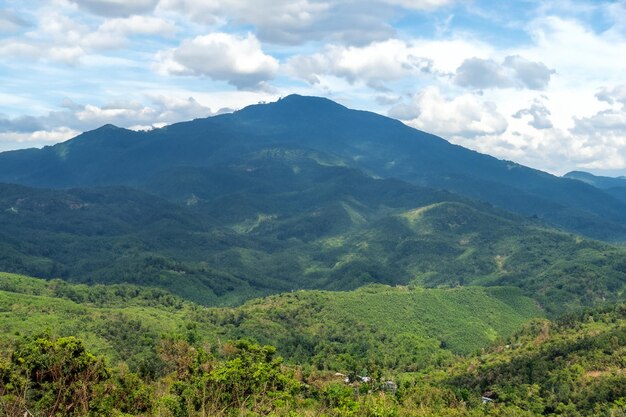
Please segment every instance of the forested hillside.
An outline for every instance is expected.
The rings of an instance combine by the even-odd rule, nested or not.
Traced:
[[[90,189],[46,190],[10,185],[1,186],[0,270],[87,283],[130,283],[161,288],[204,305],[236,304],[255,296],[300,289],[350,290],[369,283],[428,286],[507,285],[519,287],[551,314],[620,299],[626,281],[625,250],[560,232],[536,222],[446,192],[414,186],[395,180],[375,180],[347,167],[327,165],[308,156],[296,158],[282,154],[268,163],[266,159],[253,166],[259,171],[251,182],[240,178],[237,192],[194,193],[193,200],[174,202],[130,188],[111,187]],[[177,189],[194,188],[203,178],[199,172]],[[270,178],[281,178],[281,184],[271,183]]]
[[[90,414],[150,416],[261,415],[290,416],[618,416],[623,415],[626,387],[623,358],[626,341],[626,309],[624,305],[565,316],[557,321],[535,319],[514,335],[500,339],[495,332],[510,334],[510,326],[533,315],[532,303],[507,289],[414,290],[371,287],[348,293],[299,292],[249,303],[237,309],[209,309],[192,305],[158,291],[127,286],[87,287],[3,274],[0,307],[3,333],[13,335],[2,340],[0,356],[0,403],[6,416],[22,415],[25,409],[34,415],[85,415]],[[275,348],[233,338],[252,335],[274,340],[286,348],[287,361],[278,358]],[[449,337],[465,326],[476,336],[495,341],[486,351],[470,348],[478,339]],[[326,346],[322,356],[307,355],[304,349],[289,352],[290,347],[306,347],[311,340]],[[428,346],[432,333],[449,340]],[[62,334],[66,332],[83,333],[85,340]],[[57,330],[43,330],[47,319]],[[455,354],[472,351],[466,358]],[[377,304],[384,299],[393,303]]]
[[[277,347],[280,354],[293,364],[306,363],[320,369],[342,368],[350,364],[364,366],[370,364],[382,369],[409,370],[423,369],[435,362],[453,355],[473,352],[499,339],[509,336],[528,320],[543,314],[533,301],[514,288],[483,288],[473,287],[449,289],[394,288],[382,285],[365,287],[352,292],[300,291],[251,301],[237,308],[205,308],[158,289],[125,285],[92,286],[69,284],[59,280],[47,281],[0,273],[0,328],[5,335],[25,334],[30,335],[50,331],[59,336],[80,336],[90,349],[106,356],[114,362],[122,360],[138,373],[154,373],[158,343],[163,335],[182,337],[186,340],[214,344],[221,340],[248,338]]]

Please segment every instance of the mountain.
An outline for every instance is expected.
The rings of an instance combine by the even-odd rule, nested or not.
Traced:
[[[605,239],[624,240],[624,204],[612,181],[575,172],[564,179],[474,152],[372,113],[351,110],[323,98],[290,96],[276,103],[251,106],[235,113],[182,123],[147,132],[135,132],[108,125],[56,146],[0,154],[0,254],[0,270],[35,275],[42,280],[0,271],[0,414],[127,415],[456,415],[460,416],[623,415],[626,307],[622,304],[626,290],[626,249],[554,228],[555,226]],[[256,342],[274,344],[287,361],[274,357],[276,349]]]
[[[598,176],[582,171],[572,171],[564,175],[565,178],[575,179],[594,186],[602,190],[616,198],[626,203],[626,177],[614,177]]]
[[[626,240],[626,203],[596,187],[566,178],[562,178],[455,146],[440,138],[411,128],[397,121],[373,113],[348,109],[327,99],[292,95],[274,103],[249,106],[237,112],[173,125],[147,132],[135,132],[107,125],[63,143],[43,148],[0,153],[0,181],[33,186],[58,188],[124,185],[159,191],[154,185],[155,180],[180,175],[193,175],[187,169],[201,169],[209,184],[219,184],[218,178],[224,167],[240,166],[245,173],[241,158],[270,149],[283,149],[320,152],[332,159],[342,160],[346,166],[359,169],[375,177],[400,179],[418,185],[449,190],[527,216],[534,216],[552,225],[592,237],[611,240]]]

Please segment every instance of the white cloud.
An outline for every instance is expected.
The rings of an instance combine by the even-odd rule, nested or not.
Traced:
[[[119,100],[100,106],[89,104],[80,104],[67,99],[62,103],[63,110],[50,112],[46,115],[37,117],[31,116],[23,116],[15,118],[10,118],[0,115],[0,147],[4,150],[11,149],[10,141],[16,142],[14,147],[23,147],[24,143],[30,146],[42,146],[51,142],[56,142],[75,136],[80,132],[90,130],[109,123],[122,127],[146,129],[152,127],[160,127],[166,124],[203,117],[207,117],[213,114],[209,108],[198,103],[194,98],[190,97],[185,99],[160,95],[152,95],[146,98],[151,102],[147,104],[137,100]]]
[[[323,77],[331,76],[344,79],[352,84],[359,82],[379,90],[385,90],[387,82],[407,80],[417,77],[428,77],[433,79],[439,77],[448,78],[450,69],[469,55],[490,49],[478,41],[456,39],[437,41],[418,40],[408,41],[390,39],[385,41],[375,42],[362,47],[350,46],[330,45],[320,52],[308,55],[301,55],[290,58],[285,65],[285,71],[291,75],[305,80],[311,84],[318,84]]]
[[[179,13],[198,23],[213,25],[231,23],[247,26],[251,25],[255,27],[257,35],[260,39],[284,44],[299,43],[307,41],[307,37],[319,31],[317,24],[324,20],[328,23],[326,12],[331,9],[331,3],[305,0],[257,0],[253,2],[248,0],[222,0],[218,1],[206,0],[162,0],[159,5],[159,10]]]
[[[260,40],[278,44],[294,45],[323,40],[341,44],[364,45],[374,41],[386,40],[395,35],[396,31],[390,23],[398,14],[398,10],[431,11],[454,3],[454,0],[339,0],[335,1],[317,0],[161,0],[159,10],[181,14],[199,23],[213,25],[233,24],[243,26],[253,26],[257,36]]]
[[[77,64],[80,59],[86,54],[83,48],[79,46],[64,46],[62,47],[53,47],[48,50],[48,57],[53,60],[62,62],[68,65],[73,65]]]
[[[549,67],[557,70],[558,74],[572,87],[579,87],[592,82],[592,89],[599,88],[598,82],[603,83],[609,79],[613,80],[620,79],[626,69],[626,62],[623,58],[623,52],[626,47],[626,39],[623,34],[608,30],[603,32],[597,32],[577,20],[569,20],[554,16],[548,16],[534,20],[529,26],[529,32],[533,39],[533,45],[523,49],[522,55],[527,56],[544,63]]]
[[[128,127],[136,125],[154,125],[160,123],[170,123],[202,117],[206,117],[212,114],[211,110],[197,102],[194,98],[190,97],[186,99],[174,98],[157,95],[148,97],[152,103],[146,104],[138,100],[120,100],[109,103],[103,106],[90,105],[82,105],[67,101],[64,105],[69,111],[57,113],[52,113],[47,117],[53,121],[61,120],[68,125],[83,130],[92,129],[101,125],[109,123],[124,127]]]
[[[448,99],[435,87],[430,87],[412,97],[412,102],[394,106],[390,111],[390,116],[399,118],[415,128],[436,134],[448,138],[453,138],[459,136],[470,138],[486,135],[500,134],[507,130],[507,120],[499,113],[495,104],[491,102],[485,102],[479,97],[468,93]]]
[[[159,53],[155,67],[160,73],[176,75],[195,75],[228,82],[240,89],[252,89],[259,88],[265,82],[272,79],[278,69],[278,60],[264,53],[258,40],[251,33],[244,37],[221,33],[213,33],[184,41],[179,47]]]
[[[81,8],[97,15],[109,17],[120,17],[146,13],[154,10],[159,0],[69,0]]]
[[[529,108],[522,109],[516,112],[512,117],[519,119],[521,119],[525,116],[531,116],[531,120],[527,123],[536,129],[549,129],[553,127],[553,125],[550,119],[551,112],[541,101],[537,100],[531,104]]]
[[[619,85],[612,88],[602,88],[596,96],[601,102],[610,104],[610,108],[600,111],[590,117],[575,118],[575,125],[570,131],[580,144],[590,151],[594,158],[584,165],[589,168],[624,168],[626,164],[626,85]]]
[[[0,52],[2,56],[37,61],[56,61],[68,65],[78,65],[84,57],[90,54],[97,54],[103,51],[120,49],[128,46],[130,37],[138,35],[164,37],[173,37],[178,29],[172,22],[153,16],[136,16],[106,19],[99,24],[69,16],[58,11],[52,11],[47,9],[39,13],[36,27],[25,36],[18,38],[10,38],[0,39]]]
[[[458,0],[384,0],[384,2],[389,4],[401,6],[407,9],[424,10],[433,10],[442,7],[451,5]]]
[[[163,12],[171,12],[182,15],[187,19],[203,24],[214,25],[218,23],[225,23],[220,16],[220,0],[161,0],[158,4],[157,10]]]
[[[612,105],[621,102],[622,106],[626,106],[626,84],[622,84],[611,88],[604,87],[596,94],[596,98],[601,101]]]
[[[460,86],[480,89],[491,88],[525,88],[538,90],[543,89],[547,86],[554,71],[549,69],[546,65],[540,62],[533,62],[518,55],[505,56],[503,63],[499,64],[491,59],[472,58],[465,60],[457,70],[455,81]]]
[[[98,29],[96,36],[107,36],[107,34],[142,35],[158,35],[168,37],[173,36],[178,30],[174,24],[161,18],[150,16],[132,16],[125,18],[116,18],[106,20]]]
[[[298,56],[289,60],[286,67],[291,74],[298,76],[313,84],[319,83],[319,76],[330,75],[346,79],[350,83],[362,81],[374,86],[386,81],[394,80],[432,72],[432,61],[422,57],[412,55],[410,48],[402,41],[394,39],[382,42],[376,42],[364,47],[357,47],[329,46],[322,52],[307,56]]]
[[[537,90],[546,88],[551,78],[555,71],[549,68],[541,62],[533,62],[518,55],[506,56],[503,63],[503,67],[510,69],[513,73],[513,80],[521,87]]]
[[[81,132],[64,127],[60,127],[52,130],[44,130],[25,133],[21,132],[0,132],[0,151],[5,151],[17,149],[36,147],[41,147],[47,145],[51,145],[71,138],[77,136]]]
[[[19,58],[35,58],[39,56],[42,51],[39,47],[25,42],[19,41],[0,41],[0,56],[4,57]]]

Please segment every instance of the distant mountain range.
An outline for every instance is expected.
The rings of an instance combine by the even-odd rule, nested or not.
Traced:
[[[291,95],[275,103],[254,105],[233,113],[181,123],[146,132],[136,132],[107,125],[63,143],[43,148],[0,153],[0,181],[39,187],[63,188],[114,185],[126,185],[159,192],[154,183],[168,181],[178,190],[179,178],[165,179],[179,174],[186,190],[195,188],[189,181],[199,180],[198,173],[192,174],[189,169],[200,169],[203,183],[223,188],[221,174],[225,167],[241,166],[240,176],[249,168],[242,165],[246,158],[267,149],[283,149],[320,152],[348,167],[358,169],[374,177],[400,179],[418,185],[449,190],[464,196],[481,200],[525,216],[534,216],[549,224],[591,237],[610,240],[626,240],[626,202],[610,193],[583,182],[555,176],[453,145],[440,138],[409,127],[395,120],[368,112],[351,110],[324,98]]]
[[[564,175],[565,178],[574,179],[587,183],[601,189],[612,196],[626,203],[626,177],[621,176],[619,177],[615,177],[597,176],[586,172],[578,171],[573,171]]]

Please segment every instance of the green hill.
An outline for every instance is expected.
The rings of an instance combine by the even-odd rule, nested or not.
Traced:
[[[45,413],[63,409],[65,415],[88,415],[86,411],[141,416],[196,415],[355,416],[594,416],[623,416],[626,381],[623,358],[626,344],[626,306],[621,305],[565,316],[557,320],[533,319],[539,313],[533,302],[515,289],[503,287],[486,288],[420,289],[368,286],[352,292],[302,291],[251,301],[238,308],[205,308],[185,302],[162,291],[125,285],[91,287],[0,273],[0,327],[5,335],[0,344],[0,408],[7,415],[23,414],[24,409]],[[252,337],[277,343],[287,362],[275,358],[274,349],[245,341],[227,342],[236,337]],[[54,335],[40,335],[42,330],[54,326]],[[82,336],[84,345],[69,334]],[[105,354],[105,364],[97,357]]]
[[[472,394],[475,400],[486,391],[498,403],[516,407],[532,415],[602,416],[609,415],[623,415],[626,396],[626,377],[624,359],[626,352],[626,305],[620,304],[613,307],[566,316],[556,321],[535,321],[508,341],[493,347],[481,354],[461,361],[443,374],[432,375],[437,382],[467,395]]]
[[[44,281],[22,276],[2,273],[0,277],[0,329],[4,335],[35,334],[48,330],[59,336],[75,335],[85,340],[91,350],[109,357],[114,363],[121,360],[147,372],[153,364],[158,343],[163,335],[179,335],[190,340],[212,344],[232,339],[251,338],[263,343],[278,346],[279,352],[292,363],[309,363],[321,368],[342,369],[349,363],[374,364],[383,369],[412,370],[423,368],[440,359],[471,352],[512,334],[530,318],[543,315],[535,303],[515,289],[502,287],[486,288],[425,289],[404,287],[370,286],[351,292],[299,291],[251,301],[237,308],[206,308],[185,301],[160,290],[125,285],[93,286],[69,284],[62,281]]]

